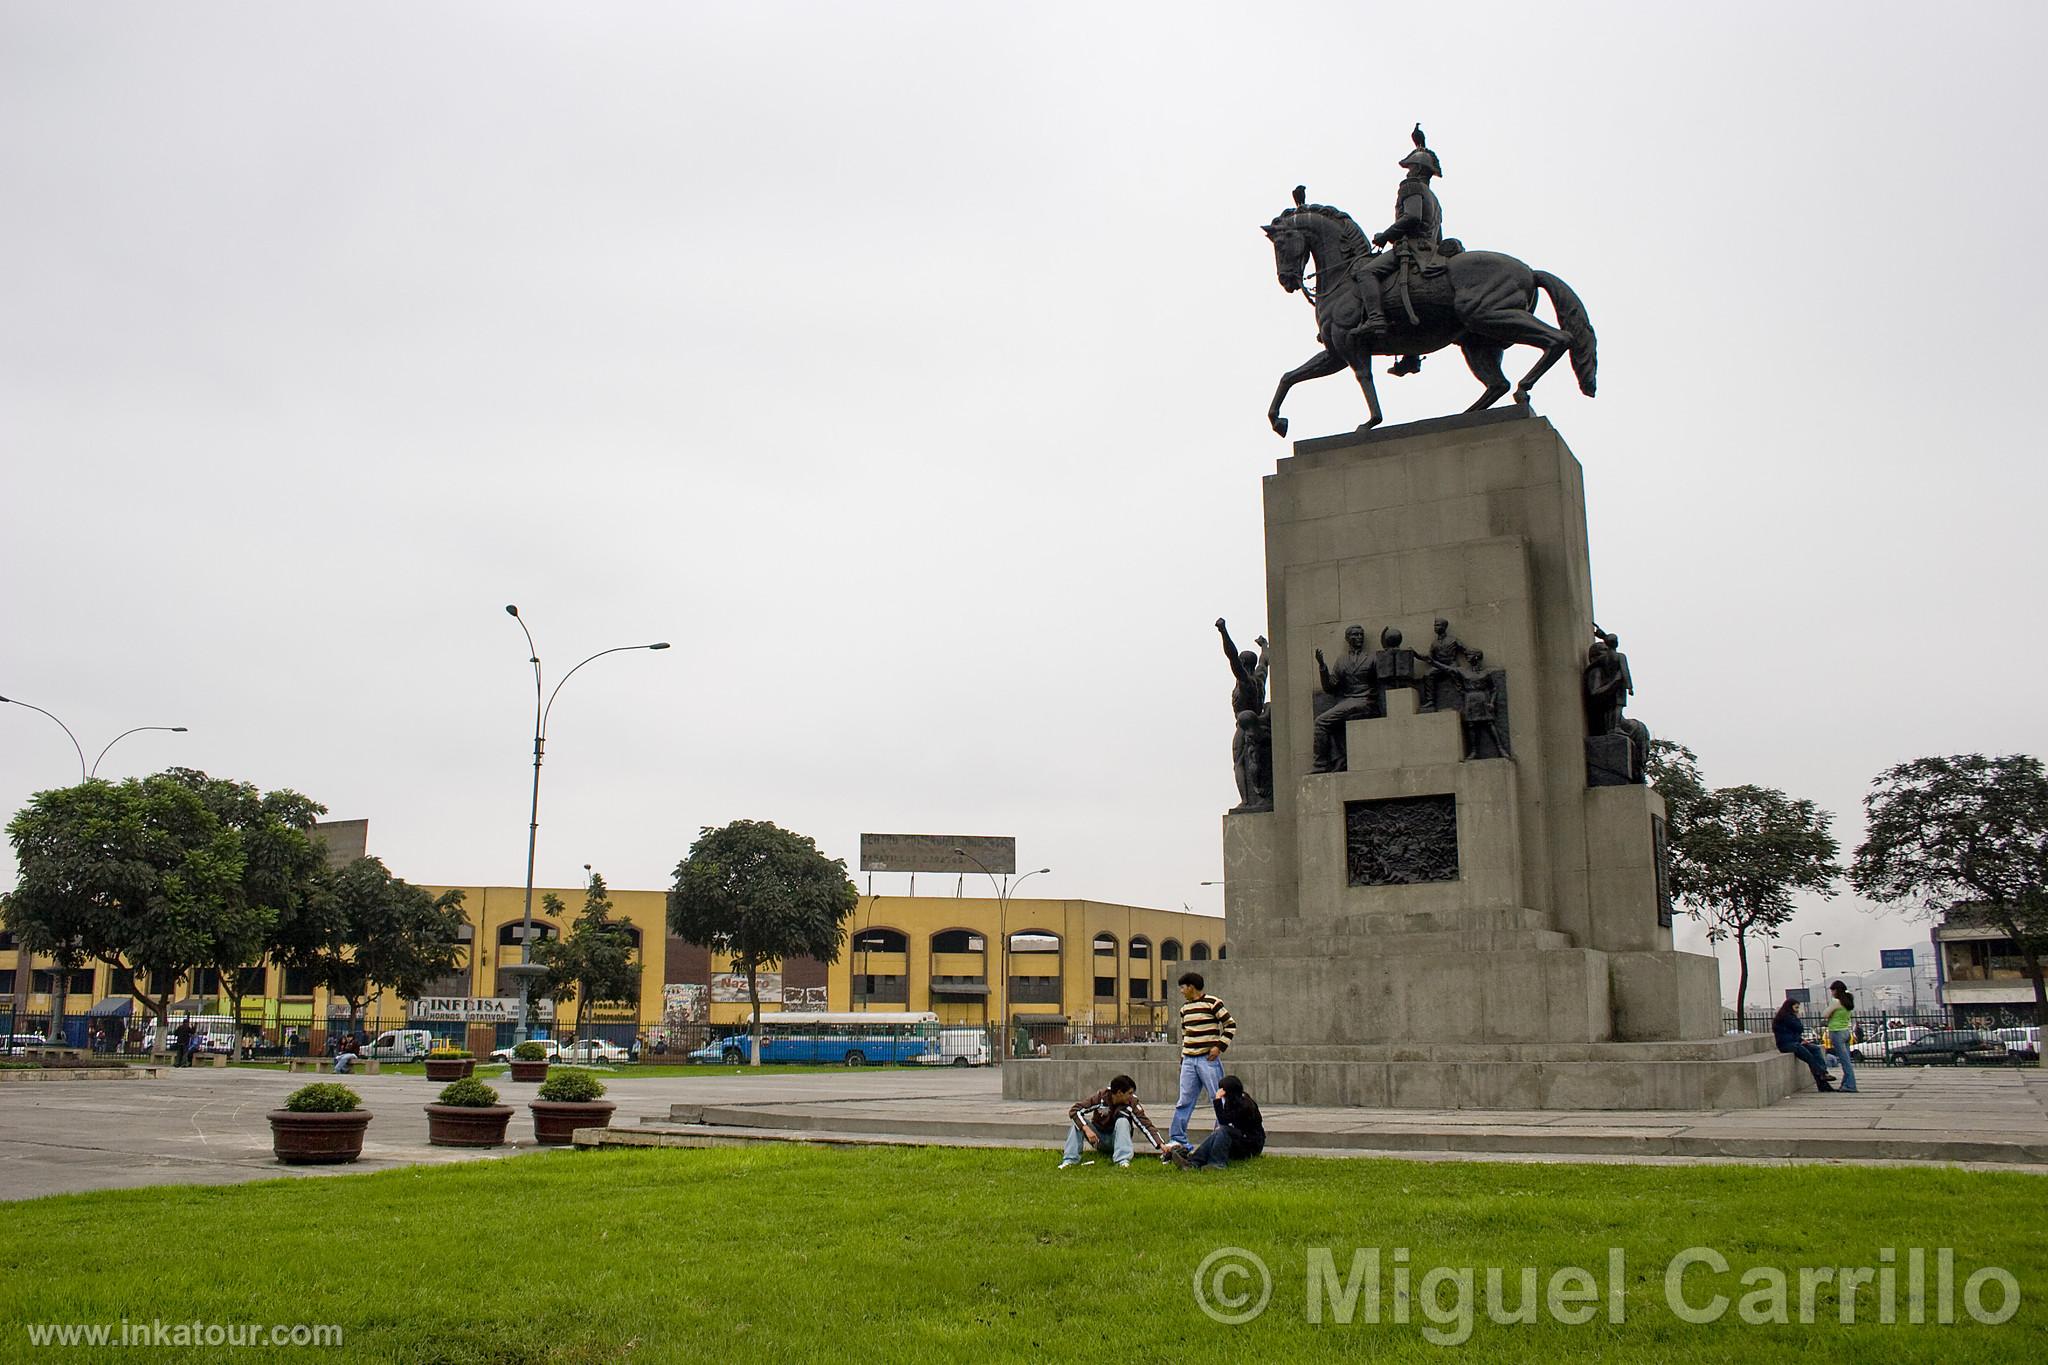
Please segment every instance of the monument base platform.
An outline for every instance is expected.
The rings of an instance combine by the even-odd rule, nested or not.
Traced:
[[[1529,1044],[1412,1043],[1293,1047],[1247,1044],[1231,1049],[1224,1064],[1262,1104],[1403,1109],[1592,1110],[1712,1110],[1762,1108],[1812,1084],[1803,1067],[1760,1035],[1743,1034],[1696,1042],[1533,1043]],[[1056,1046],[1049,1058],[1011,1061],[1002,1066],[1005,1099],[1071,1101],[1100,1087],[1118,1071],[1130,1074],[1157,1120],[1170,1111],[1178,1089],[1178,1049],[1161,1043]]]

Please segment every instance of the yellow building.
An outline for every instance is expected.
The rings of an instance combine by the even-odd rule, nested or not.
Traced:
[[[764,1010],[934,1011],[944,1023],[987,1025],[1005,1017],[1046,1025],[1166,1027],[1177,999],[1172,982],[1183,969],[1226,954],[1221,918],[1093,901],[929,896],[861,896],[836,963],[792,960],[760,974]],[[667,934],[665,890],[609,889],[614,919],[622,922],[639,950],[641,981],[637,1006],[601,1002],[593,1008],[589,1031],[622,1040],[664,1025],[738,1023],[749,1013],[744,987],[728,961]],[[464,964],[409,1003],[381,990],[367,1005],[364,1021],[377,1030],[419,1023],[479,1047],[510,1035],[505,1003],[517,995],[499,969],[520,960],[524,892],[522,887],[465,887]],[[269,966],[242,1005],[242,1023],[278,1040],[288,1028],[317,1048],[347,1010],[299,973]],[[99,1023],[111,1028],[141,1023],[116,972],[98,964],[78,972],[66,1010],[74,1043]],[[22,971],[11,940],[0,940],[0,983],[31,988],[23,1007],[24,1030],[48,1033],[51,1002],[46,962]],[[534,936],[537,943],[567,932],[583,902],[583,888],[535,888]],[[201,971],[177,983],[174,1013],[225,1013],[215,974]],[[572,1027],[577,1007],[558,1001],[555,1032]],[[550,892],[566,907],[557,919],[541,910]],[[1000,958],[1008,934],[1007,973]]]

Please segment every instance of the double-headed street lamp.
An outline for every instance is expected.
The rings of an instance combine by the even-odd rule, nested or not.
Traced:
[[[1016,889],[1032,876],[1049,873],[1050,868],[1040,868],[1024,874],[1011,883],[1007,877],[1000,879],[977,857],[963,849],[955,848],[952,853],[974,863],[990,880],[996,890],[999,910],[999,936],[998,967],[1000,986],[996,1016],[1000,1021],[999,1043],[1007,1046],[1010,1023],[1008,1013],[1008,967],[1009,937],[1007,933],[1007,906]]]
[[[533,979],[546,973],[546,966],[531,961],[533,926],[533,901],[538,822],[538,795],[547,724],[555,698],[572,675],[589,662],[612,653],[639,650],[667,651],[670,642],[615,647],[599,651],[570,668],[543,701],[542,663],[537,648],[517,606],[508,604],[504,610],[519,623],[527,639],[536,687],[536,713],[533,754],[533,774],[520,961],[514,965],[499,964],[500,973],[513,976],[517,985],[519,1012],[516,1041],[526,1041],[530,1033],[528,1018],[530,993]]]
[[[0,703],[20,706],[46,716],[60,727],[72,742],[80,763],[81,783],[96,777],[97,768],[113,745],[128,735],[147,730],[185,733],[187,726],[139,726],[122,732],[109,741],[89,768],[76,734],[59,717],[43,708],[14,698],[0,696]],[[23,1012],[31,977],[31,954],[18,948],[16,955],[16,978],[10,1006],[10,1035],[22,1033]],[[53,995],[50,1032],[58,1036],[53,1041],[61,1045],[64,1033],[63,1007],[67,993],[69,971],[60,962],[55,964],[60,987]]]
[[[144,731],[187,732],[186,726],[138,726],[117,734],[100,752],[88,768],[82,748],[74,732],[56,715],[38,706],[13,698],[0,696],[0,703],[21,706],[44,715],[60,726],[73,744],[80,763],[81,782],[96,776],[98,766],[113,745],[129,735]]]

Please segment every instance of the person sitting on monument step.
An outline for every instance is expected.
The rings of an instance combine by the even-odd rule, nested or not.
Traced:
[[[1777,1051],[1795,1056],[1809,1067],[1818,1091],[1831,1092],[1836,1088],[1830,1083],[1826,1062],[1818,1050],[1804,1040],[1804,1029],[1797,1011],[1797,1003],[1788,995],[1773,1017],[1772,1028]]]
[[[1070,1126],[1059,1170],[1091,1163],[1083,1161],[1084,1144],[1112,1158],[1118,1168],[1128,1168],[1133,1154],[1133,1131],[1143,1132],[1156,1150],[1164,1150],[1164,1144],[1136,1096],[1136,1082],[1126,1074],[1113,1077],[1107,1086],[1069,1107]]]

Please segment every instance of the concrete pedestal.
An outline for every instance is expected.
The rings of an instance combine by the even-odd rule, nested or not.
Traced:
[[[1581,468],[1547,421],[1512,409],[1300,444],[1265,483],[1275,809],[1224,817],[1225,902],[1232,956],[1204,969],[1241,1024],[1228,1064],[1263,1102],[1408,1107],[1680,1109],[1765,1106],[1795,1088],[1798,1069],[1759,1036],[1722,1037],[1713,959],[1674,951],[1661,841],[1662,800],[1642,785],[1591,785],[1582,687],[1593,616]],[[1363,625],[1372,649],[1388,625],[1425,651],[1437,617],[1505,679],[1500,709],[1513,756],[1470,758],[1461,716],[1418,711],[1414,691],[1389,690],[1383,715],[1345,725],[1346,771],[1313,773],[1317,649],[1336,661],[1348,626]],[[1050,1061],[1006,1065],[1005,1094],[1043,1100],[1088,1093],[1116,1069],[1132,1071],[1147,1098],[1171,1096],[1177,1066],[1170,1049],[1058,1048]]]

